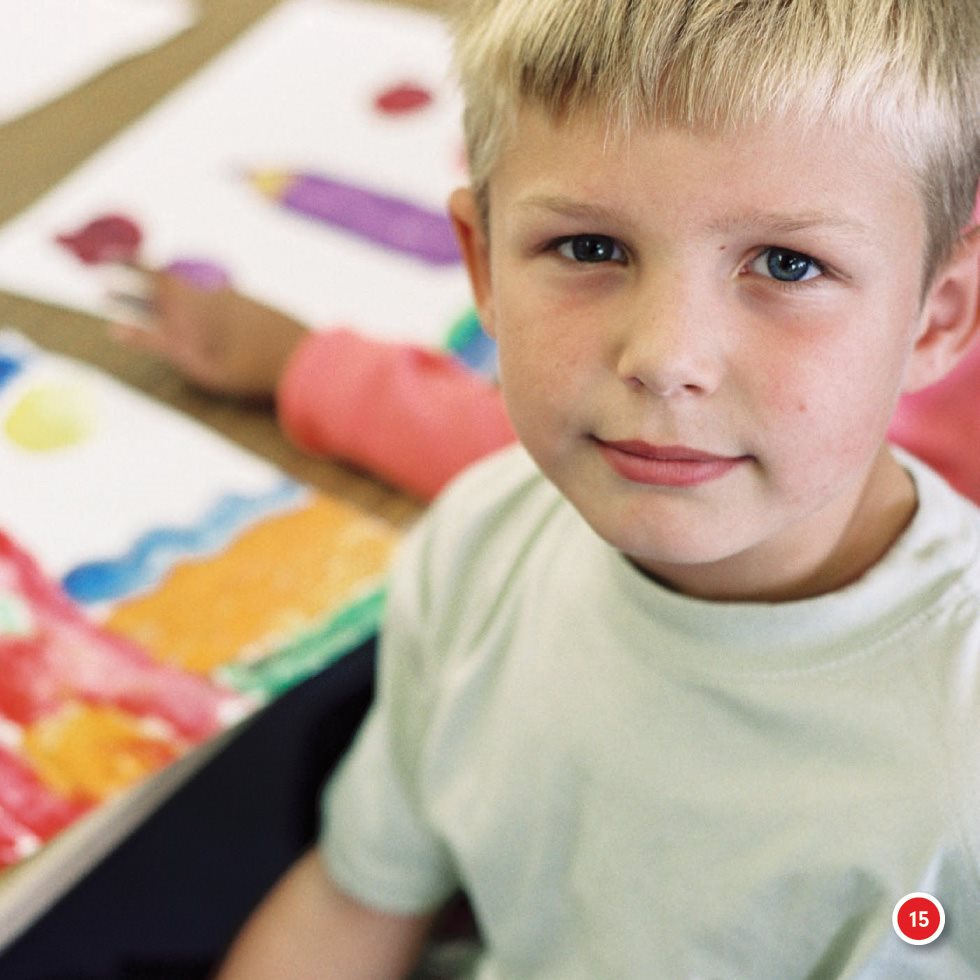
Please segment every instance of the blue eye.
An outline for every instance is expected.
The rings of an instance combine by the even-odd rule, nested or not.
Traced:
[[[752,262],[751,270],[759,274],[766,275],[779,282],[790,283],[806,281],[823,274],[823,270],[815,260],[805,254],[779,247],[769,247]]]
[[[623,247],[611,236],[587,234],[573,236],[558,240],[555,244],[556,250],[564,257],[580,263],[590,263],[594,264],[610,262],[624,262],[626,258]]]

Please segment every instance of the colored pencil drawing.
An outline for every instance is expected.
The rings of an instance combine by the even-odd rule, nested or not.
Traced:
[[[266,518],[243,530],[229,545],[213,554],[181,561],[159,587],[116,604],[106,620],[106,626],[137,641],[160,660],[197,673],[225,677],[224,668],[234,664],[253,666],[302,637],[321,636],[322,663],[305,665],[303,670],[318,669],[339,651],[324,640],[334,620],[378,592],[397,537],[387,524],[374,520],[342,502],[312,493],[301,505]],[[377,609],[372,607],[366,633],[377,627]],[[246,686],[255,690],[253,679]]]
[[[0,287],[102,316],[107,313],[106,262],[137,254],[141,266],[164,267],[178,260],[201,259],[219,263],[239,290],[311,325],[344,324],[372,336],[436,347],[469,298],[469,285],[444,208],[450,191],[465,181],[458,94],[449,76],[447,36],[439,20],[422,12],[348,0],[285,0],[212,62],[0,232]],[[242,174],[245,170],[286,169],[303,176],[274,200],[262,197]],[[120,220],[110,241],[90,242],[83,226],[112,216]]]
[[[304,217],[353,234],[382,248],[389,249],[434,265],[459,265],[461,258],[452,225],[444,209],[430,209],[394,195],[383,193],[320,173],[266,170],[249,173],[248,180],[258,193],[286,209]]]
[[[93,806],[162,767],[247,714],[255,702],[206,678],[157,662],[132,641],[96,625],[42,571],[34,559],[7,534],[0,532],[0,689],[0,715],[5,733],[0,754],[0,868],[27,855]]]
[[[262,195],[307,218],[343,228],[377,243],[436,264],[456,264],[460,255],[448,218],[408,203],[314,175],[267,171],[253,174],[249,180]],[[55,239],[87,265],[114,264],[131,249],[125,262],[138,262],[143,230],[135,220],[115,213],[94,217],[77,230],[58,234]],[[496,376],[496,345],[482,329],[472,307],[447,330],[443,346],[471,368],[488,377]],[[216,290],[232,284],[231,274],[223,265],[207,259],[177,258],[167,263],[167,270],[201,289]],[[140,297],[129,297],[130,303],[140,303]],[[130,309],[123,315],[134,315]]]
[[[35,853],[42,845],[90,810],[93,804],[87,800],[66,798],[48,787],[28,763],[12,750],[0,744],[0,870],[11,866]]]
[[[307,493],[273,467],[225,441],[184,416],[168,410],[91,367],[40,350],[12,331],[0,331],[0,357],[8,366],[8,378],[0,389],[0,470],[4,475],[0,506],[0,522],[16,532],[48,572],[89,605],[115,601],[134,591],[150,589],[177,559],[222,547],[238,530],[268,514],[291,506]]]
[[[374,633],[382,610],[384,578],[398,534],[392,527],[339,500],[313,492],[191,422],[84,365],[45,352],[11,331],[0,331],[0,465],[6,477],[0,501],[0,870],[34,852],[65,826],[181,757]],[[25,397],[45,391],[57,404],[52,412]],[[24,448],[24,430],[46,449]],[[72,431],[72,413],[78,414],[74,440],[54,437]],[[35,426],[25,428],[26,404]]]
[[[305,492],[297,483],[285,479],[268,492],[257,495],[228,494],[223,496],[197,521],[187,527],[167,527],[150,529],[140,536],[125,553],[116,557],[98,559],[74,567],[62,578],[62,587],[77,601],[88,604],[119,600],[154,587],[169,573],[175,561],[191,556],[216,552],[227,546],[242,529],[254,521],[277,511],[301,498]]]
[[[164,724],[177,736],[198,742],[244,714],[245,703],[231,691],[223,692],[209,682],[158,663],[132,641],[101,629],[43,573],[35,560],[8,535],[0,531],[0,567],[6,603],[19,605],[19,627],[0,638],[0,712],[7,721],[26,726],[54,713],[73,700],[114,707]]]

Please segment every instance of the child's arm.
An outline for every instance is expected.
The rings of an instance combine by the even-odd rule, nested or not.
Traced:
[[[199,388],[217,394],[248,398],[271,398],[289,358],[308,332],[304,325],[286,314],[242,295],[227,287],[216,289],[201,288],[179,276],[165,272],[150,273],[152,321],[149,325],[135,326],[119,323],[111,325],[110,334],[117,341],[166,361]]]
[[[110,330],[116,340],[167,361],[195,385],[214,393],[243,397],[276,397],[281,425],[289,438],[307,452],[343,459],[423,499],[429,499],[464,466],[515,440],[499,390],[449,356],[401,344],[372,340],[348,330],[310,331],[289,316],[225,288],[212,291],[196,287],[173,275],[158,273],[154,275],[153,322],[150,329],[115,323]]]
[[[374,340],[348,330],[338,329],[314,333],[299,346],[285,368],[277,394],[280,423],[291,440],[306,451],[344,459],[423,499],[431,499],[451,479],[471,463],[516,440],[499,389],[450,356],[416,347]]]
[[[291,980],[395,980],[408,974],[417,962],[431,923],[432,916],[396,916],[375,911],[347,896],[334,885],[317,852],[311,851],[294,865],[249,919],[219,971],[217,980],[268,980],[272,977],[287,977]]]

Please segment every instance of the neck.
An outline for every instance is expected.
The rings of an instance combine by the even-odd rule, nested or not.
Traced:
[[[696,598],[730,602],[784,602],[810,598],[842,589],[860,578],[883,558],[911,521],[918,503],[912,479],[894,458],[887,446],[883,446],[862,483],[852,493],[830,505],[843,513],[841,517],[827,525],[839,527],[838,533],[829,535],[815,549],[804,544],[805,534],[794,534],[792,529],[778,542],[710,564],[641,570],[671,589]]]

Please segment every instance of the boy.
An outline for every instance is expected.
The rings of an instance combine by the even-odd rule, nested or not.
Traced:
[[[486,946],[479,978],[746,977],[968,977],[980,972],[980,514],[922,464],[887,449],[884,434],[899,394],[928,385],[950,369],[978,326],[980,235],[966,226],[980,175],[980,8],[971,0],[469,0],[456,25],[473,183],[451,201],[482,321],[498,339],[502,387],[522,448],[507,450],[465,474],[439,501],[406,546],[392,579],[377,701],[352,753],[327,793],[323,845],[290,872],[245,930],[226,964],[227,976],[401,977],[415,962],[433,912],[460,885],[472,900]],[[930,892],[946,906],[945,933],[931,945],[906,945],[892,929],[893,907],[910,892]]]

